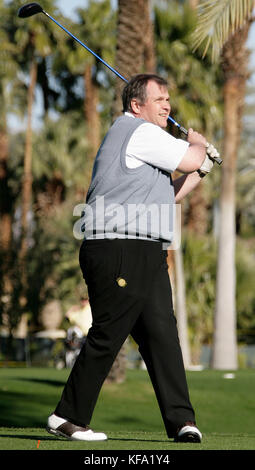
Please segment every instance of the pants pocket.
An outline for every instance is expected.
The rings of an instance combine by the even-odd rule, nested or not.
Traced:
[[[116,283],[118,278],[122,276],[123,266],[123,248],[119,242],[105,240],[100,243],[88,243],[81,246],[79,258],[80,265],[86,284],[101,292],[108,286],[114,282]]]

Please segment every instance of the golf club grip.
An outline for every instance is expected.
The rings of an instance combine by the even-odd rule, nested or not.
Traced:
[[[180,132],[181,132],[186,135],[188,135],[188,133],[187,129],[186,129],[182,126],[179,127]]]
[[[210,158],[215,161],[218,165],[221,165],[223,161],[220,157],[212,157],[208,154],[207,154],[209,158]]]

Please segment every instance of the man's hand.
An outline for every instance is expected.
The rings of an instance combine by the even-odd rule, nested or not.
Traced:
[[[205,146],[206,150],[206,156],[201,166],[198,171],[199,175],[202,177],[209,173],[210,172],[212,168],[216,158],[220,157],[220,155],[216,149],[213,145],[208,143],[203,135],[202,135],[190,128],[188,131],[188,135],[187,139],[188,141],[191,145],[193,144]]]
[[[213,145],[208,143],[207,141],[206,146],[206,151],[208,156],[213,160],[214,160],[220,157],[220,154],[219,153]]]
[[[215,157],[216,158],[220,156],[218,152],[214,146],[212,144],[206,143],[206,150],[207,154],[205,159],[200,168],[198,171],[199,175],[202,177],[209,173],[211,170],[215,161]]]
[[[199,144],[205,147],[207,147],[207,142],[204,136],[195,131],[191,128],[189,128],[188,133],[187,140],[191,145],[194,144],[199,145]]]
[[[187,140],[190,144],[183,158],[177,168],[180,172],[187,173],[191,173],[197,170],[201,177],[207,175],[211,170],[216,157],[220,157],[217,151],[212,145],[208,143],[205,137],[191,128],[189,128],[187,138]]]
[[[207,154],[205,158],[205,159],[200,168],[198,171],[199,175],[202,177],[209,173],[211,170],[213,166],[214,162]]]

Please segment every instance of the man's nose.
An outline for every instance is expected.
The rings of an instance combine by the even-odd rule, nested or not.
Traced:
[[[170,114],[171,108],[170,103],[169,102],[165,102],[164,105],[164,109],[168,111]]]

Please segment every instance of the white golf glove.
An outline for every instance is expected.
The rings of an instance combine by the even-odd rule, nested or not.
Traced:
[[[207,143],[206,148],[207,148],[206,152],[207,152],[205,159],[202,164],[199,170],[198,171],[199,175],[202,177],[209,173],[211,170],[213,166],[214,162],[214,158],[216,158],[220,156],[220,155],[216,149],[212,144]]]
[[[212,158],[210,159],[214,159],[220,157],[220,155],[216,148],[211,144],[210,145],[207,141],[206,147],[207,149],[206,151],[208,156]]]

